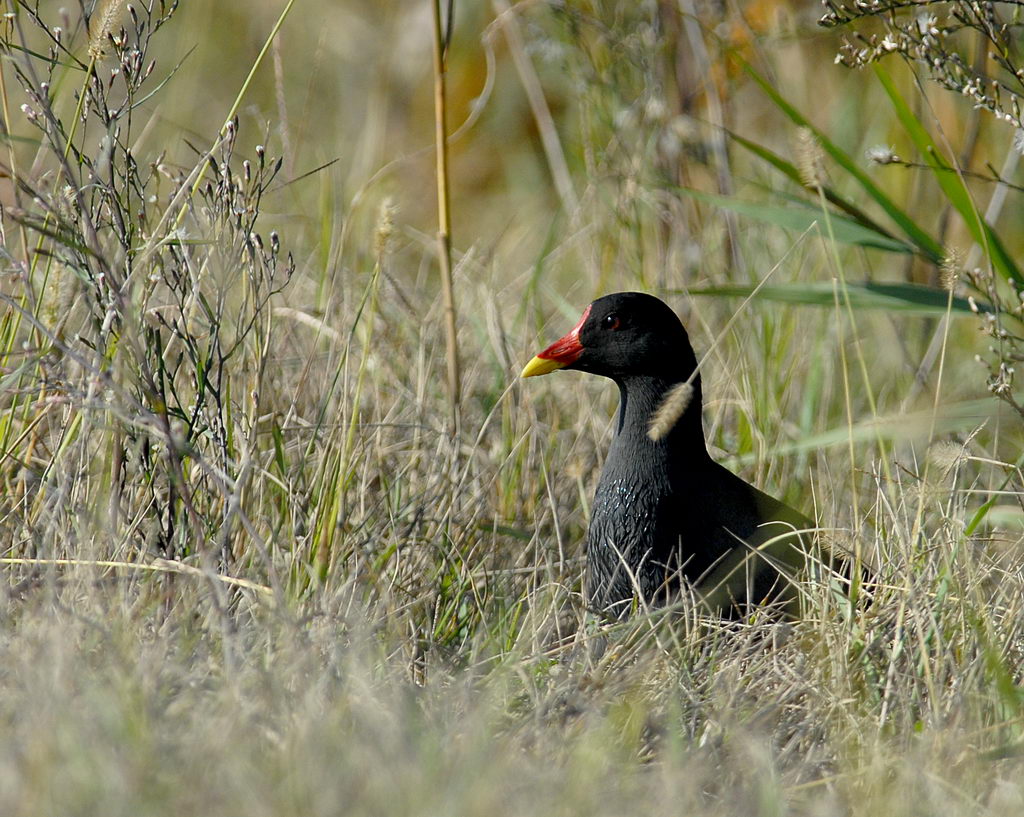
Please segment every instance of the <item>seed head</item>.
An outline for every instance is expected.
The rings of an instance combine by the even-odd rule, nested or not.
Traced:
[[[103,0],[93,15],[90,20],[89,57],[97,61],[103,57],[104,51],[104,44],[111,33],[125,6],[124,0]]]
[[[671,388],[665,395],[662,401],[652,418],[648,430],[648,437],[655,442],[662,439],[672,430],[689,406],[692,400],[694,391],[693,385],[689,382],[685,381]]]
[[[383,199],[379,210],[374,239],[375,254],[380,258],[388,254],[394,230],[394,221],[397,214],[398,208],[390,197]]]
[[[954,291],[960,276],[962,267],[962,260],[960,251],[956,248],[948,248],[945,256],[942,261],[940,268],[940,281],[943,288],[950,292]]]
[[[810,128],[803,127],[797,131],[796,163],[801,182],[808,188],[817,189],[821,188],[825,182],[824,167],[824,154],[818,139]]]
[[[966,460],[968,455],[965,445],[949,441],[937,441],[930,446],[927,453],[929,459],[933,465],[940,469],[943,475],[947,474]]]

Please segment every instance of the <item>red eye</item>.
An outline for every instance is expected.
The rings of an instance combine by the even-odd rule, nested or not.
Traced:
[[[603,320],[604,329],[617,330],[620,328],[621,324],[619,317],[614,314],[608,314]]]

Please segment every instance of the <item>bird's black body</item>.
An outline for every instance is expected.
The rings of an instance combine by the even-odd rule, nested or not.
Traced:
[[[813,524],[797,512],[751,486],[711,459],[702,432],[700,376],[694,374],[696,359],[683,326],[671,309],[657,298],[639,293],[616,293],[594,301],[575,330],[536,359],[556,361],[540,366],[576,369],[610,377],[620,388],[620,408],[615,432],[594,499],[587,541],[587,597],[592,608],[614,615],[626,614],[636,603],[656,606],[674,597],[684,579],[708,606],[720,613],[785,596],[792,570],[804,562],[797,531],[807,531]],[[688,404],[666,433],[656,440],[648,433],[651,421],[670,389],[689,380],[694,388]]]

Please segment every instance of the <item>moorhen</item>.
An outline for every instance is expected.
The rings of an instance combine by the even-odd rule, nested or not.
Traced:
[[[620,388],[620,403],[615,432],[594,498],[586,544],[586,594],[591,609],[619,618],[637,606],[658,606],[673,600],[684,585],[715,614],[731,616],[766,602],[793,601],[793,576],[807,563],[802,532],[806,537],[815,525],[800,513],[750,485],[711,459],[703,435],[701,389],[696,358],[681,321],[664,302],[646,293],[624,292],[604,296],[591,303],[571,331],[532,359],[523,370],[522,377],[541,375],[560,369],[578,370],[611,378]]]

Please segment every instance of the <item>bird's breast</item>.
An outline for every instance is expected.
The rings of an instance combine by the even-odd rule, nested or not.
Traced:
[[[664,519],[665,492],[658,490],[657,486],[627,477],[616,477],[606,480],[602,479],[595,494],[588,540],[590,547],[599,549],[612,548],[624,553],[630,553],[641,547],[652,545],[657,535],[659,521]]]

